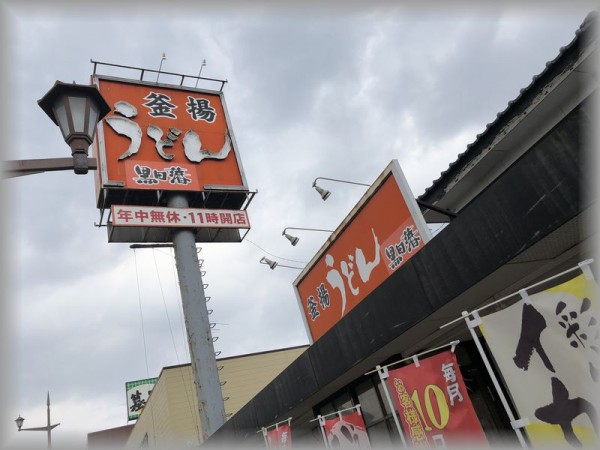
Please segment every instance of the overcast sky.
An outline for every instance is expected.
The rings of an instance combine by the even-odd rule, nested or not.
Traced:
[[[195,75],[206,58],[203,76],[227,79],[225,98],[250,190],[259,191],[248,210],[252,228],[242,244],[202,244],[207,293],[221,358],[309,343],[291,284],[300,270],[277,267],[274,271],[258,262],[265,255],[281,264],[302,267],[327,239],[327,233],[297,232],[301,242],[294,248],[281,234],[284,227],[336,228],[367,188],[337,183],[322,184],[334,193],[325,203],[310,185],[319,175],[371,184],[392,159],[398,159],[414,195],[419,196],[534,77],[570,42],[590,9],[590,3],[573,3],[566,9],[541,3],[528,8],[491,9],[478,13],[468,4],[446,10],[437,5],[416,9],[377,2],[366,8],[277,9],[259,4],[225,9],[172,2],[124,6],[90,1],[70,13],[62,3],[2,2],[3,65],[3,160],[68,156],[68,149],[56,127],[36,103],[56,81],[88,83],[93,69],[90,59],[157,70],[164,51],[163,71]],[[45,426],[45,393],[50,390],[53,422],[62,422],[53,433],[54,447],[85,446],[86,433],[127,424],[124,382],[158,375],[162,367],[189,362],[172,254],[169,249],[132,251],[127,244],[108,244],[105,228],[93,227],[98,220],[92,172],[85,177],[62,171],[1,181],[3,229],[3,374],[1,441],[8,446],[46,445],[45,433],[17,433],[13,420],[20,414],[26,418],[25,427]]]

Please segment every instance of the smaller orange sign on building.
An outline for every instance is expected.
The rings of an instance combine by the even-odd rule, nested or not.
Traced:
[[[397,161],[393,160],[375,182],[326,243],[309,263],[294,282],[297,297],[304,316],[304,321],[311,341],[315,342],[384,281],[422,248],[430,239],[430,233]]]

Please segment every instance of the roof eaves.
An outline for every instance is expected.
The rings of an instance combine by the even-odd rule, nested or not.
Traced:
[[[561,47],[557,56],[552,60],[546,62],[544,70],[540,73],[533,76],[532,80],[528,86],[520,90],[518,96],[509,102],[504,110],[498,113],[493,121],[487,124],[485,130],[476,136],[476,140],[467,145],[466,150],[458,155],[456,161],[450,163],[448,168],[439,175],[418,199],[435,205],[444,195],[455,176],[467,166],[480,157],[480,153],[491,143],[498,132],[515,117],[524,112],[541,89],[582,53],[592,32],[595,32],[595,27],[597,20],[597,11],[588,14],[583,22],[575,33],[573,40],[565,46]]]

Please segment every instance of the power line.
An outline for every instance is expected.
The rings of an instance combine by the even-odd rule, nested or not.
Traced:
[[[303,261],[294,260],[281,257],[277,255],[275,255],[267,251],[254,242],[247,238],[245,238],[243,242],[248,242],[254,245],[261,250],[269,255],[274,257],[280,259],[287,261],[299,263],[303,264],[307,264],[307,262]]]

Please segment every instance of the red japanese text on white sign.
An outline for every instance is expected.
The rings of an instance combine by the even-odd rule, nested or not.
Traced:
[[[250,224],[246,210],[223,210],[179,208],[136,206],[113,205],[111,209],[112,213],[112,226],[171,227],[204,228],[225,228],[250,229]]]

